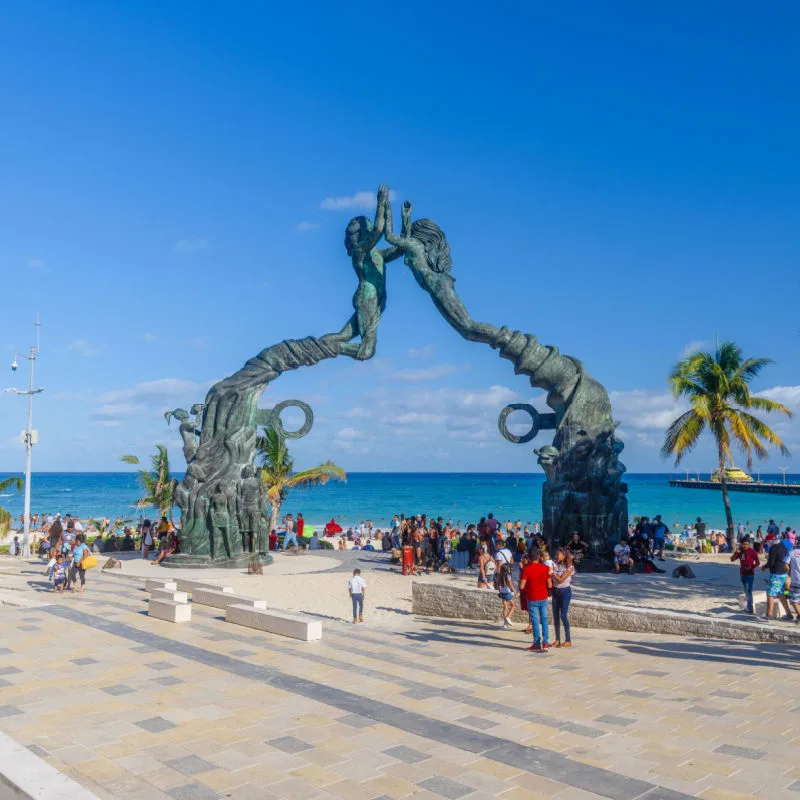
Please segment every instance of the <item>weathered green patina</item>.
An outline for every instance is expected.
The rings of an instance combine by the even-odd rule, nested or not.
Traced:
[[[388,187],[379,187],[374,220],[358,216],[348,223],[344,244],[360,283],[353,298],[354,312],[338,333],[283,341],[264,350],[210,390],[203,406],[193,406],[194,421],[181,409],[170,413],[180,420],[188,472],[175,493],[182,516],[182,561],[200,565],[206,563],[239,565],[251,553],[265,550],[267,527],[266,502],[251,473],[258,427],[280,427],[280,411],[291,405],[300,406],[307,419],[297,432],[283,432],[287,437],[307,435],[314,420],[309,407],[297,401],[286,401],[270,409],[258,409],[257,402],[269,384],[284,372],[343,355],[363,361],[375,355],[379,319],[386,306],[386,265],[401,257],[442,316],[465,339],[487,344],[513,363],[515,373],[527,375],[532,386],[544,389],[552,413],[539,414],[532,407],[515,405],[501,411],[499,429],[509,441],[528,442],[541,430],[556,430],[552,444],[535,451],[547,477],[542,502],[546,537],[563,541],[576,530],[589,540],[595,555],[604,555],[627,529],[627,486],[620,480],[625,470],[618,457],[624,445],[616,436],[609,398],[601,384],[587,375],[579,360],[561,355],[556,347],[539,344],[535,336],[473,319],[455,290],[449,244],[440,227],[430,219],[411,220],[411,202],[403,203],[401,234],[394,234]],[[506,427],[506,418],[512,410],[526,410],[533,420],[530,433],[516,438]],[[377,248],[383,237],[390,247]]]

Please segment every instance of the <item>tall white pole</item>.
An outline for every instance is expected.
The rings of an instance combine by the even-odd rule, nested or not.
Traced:
[[[32,425],[32,408],[34,389],[34,367],[36,355],[35,346],[32,346],[29,359],[30,369],[30,377],[28,397],[28,418],[26,436],[26,465],[24,511],[24,528],[22,548],[22,557],[30,557],[30,531],[31,511],[30,507],[31,489],[31,468],[33,432]]]

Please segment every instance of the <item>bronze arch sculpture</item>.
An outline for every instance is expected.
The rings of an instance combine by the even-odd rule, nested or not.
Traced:
[[[403,203],[401,232],[394,233],[388,187],[379,187],[374,220],[356,216],[347,226],[344,243],[359,282],[353,301],[354,311],[340,331],[317,337],[283,341],[261,351],[235,373],[211,388],[203,405],[192,406],[193,420],[181,408],[169,413],[179,419],[187,465],[186,475],[175,492],[182,518],[181,555],[169,557],[164,563],[176,566],[238,566],[250,556],[250,550],[264,551],[268,520],[264,491],[252,469],[258,427],[281,427],[280,412],[290,405],[300,406],[307,419],[299,431],[282,433],[288,436],[305,436],[314,421],[310,408],[299,401],[286,401],[271,409],[259,409],[256,402],[269,384],[284,372],[343,355],[365,361],[375,354],[379,319],[386,306],[386,264],[401,257],[446,321],[465,339],[486,344],[513,363],[515,374],[526,374],[532,386],[545,390],[551,413],[543,414],[521,403],[502,409],[498,423],[502,434],[512,442],[527,443],[542,429],[555,430],[553,443],[535,451],[546,475],[542,503],[545,537],[562,542],[576,530],[589,541],[594,555],[604,557],[627,528],[627,486],[621,481],[625,468],[618,458],[624,444],[617,438],[608,395],[601,384],[586,374],[580,360],[560,354],[556,347],[539,344],[536,336],[473,320],[454,288],[449,244],[442,230],[430,219],[411,220],[411,202]],[[511,410],[527,410],[532,420],[531,432],[522,437],[512,435],[505,424]],[[377,247],[384,238],[388,247]]]

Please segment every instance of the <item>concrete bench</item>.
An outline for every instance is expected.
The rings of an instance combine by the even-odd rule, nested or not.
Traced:
[[[223,609],[230,605],[241,605],[264,610],[266,607],[266,600],[258,599],[227,592],[199,588],[192,591],[192,603]]]
[[[150,600],[158,600],[169,601],[184,604],[188,602],[188,594],[185,592],[174,590],[176,591],[169,590],[155,589],[150,592]]]
[[[178,587],[174,580],[160,579],[147,579],[145,582],[145,591],[150,592],[157,589],[171,591],[176,591]]]
[[[167,600],[158,600],[150,599],[148,607],[148,615],[163,620],[175,623],[187,622],[191,622],[191,605],[187,603],[179,603]]]
[[[179,578],[176,578],[177,588],[179,590],[192,594],[195,589],[203,589],[220,592],[233,593],[232,587],[220,586],[212,583]]]
[[[270,610],[265,610],[243,605],[234,605],[226,606],[226,621],[236,624],[260,630],[305,641],[319,640],[322,636],[322,622],[305,616]]]

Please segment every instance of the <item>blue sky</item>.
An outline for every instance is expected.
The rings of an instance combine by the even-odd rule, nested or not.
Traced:
[[[3,9],[0,27],[0,273],[4,276],[0,344],[8,354],[30,343],[33,312],[41,313],[42,341],[35,423],[41,434],[34,468],[52,470],[116,470],[122,452],[146,455],[156,441],[170,443],[180,468],[177,434],[164,426],[163,410],[201,400],[208,387],[270,343],[339,329],[350,313],[355,278],[342,244],[345,225],[361,209],[359,196],[384,182],[443,227],[451,244],[457,287],[474,317],[527,331],[575,356],[609,389],[626,443],[623,459],[631,471],[665,471],[656,447],[676,407],[666,393],[665,374],[688,345],[733,337],[750,354],[776,359],[757,386],[800,412],[800,360],[798,356],[800,121],[796,91],[800,60],[800,5],[776,1],[758,9],[727,3],[502,3],[491,8],[471,3],[342,4],[29,2]],[[503,404],[536,395],[492,350],[459,340],[399,261],[389,267],[389,305],[380,326],[377,359],[364,365],[342,359],[278,379],[262,402],[298,397],[312,403],[318,418],[312,434],[295,445],[298,467],[331,457],[349,470],[538,470],[529,446],[506,444],[495,428]],[[0,394],[0,470],[21,469],[24,400]],[[787,444],[800,453],[800,424],[780,423]],[[713,457],[706,445],[686,462],[707,472]],[[0,385],[22,385],[10,372]],[[777,455],[772,469],[792,462]]]

